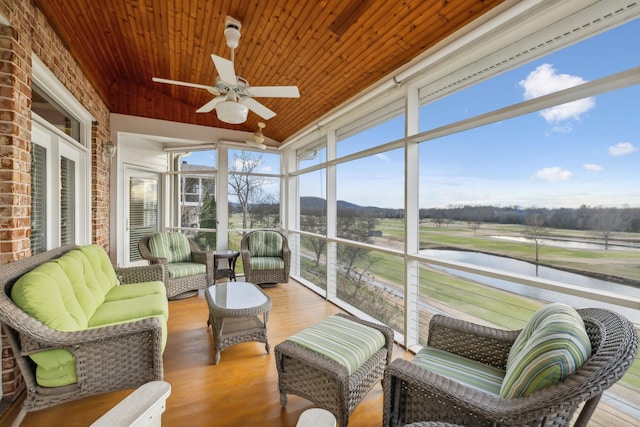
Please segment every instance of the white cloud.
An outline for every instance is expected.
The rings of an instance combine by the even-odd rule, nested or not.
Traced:
[[[626,155],[638,150],[638,148],[633,146],[630,142],[622,142],[609,147],[609,153],[614,156],[619,156]]]
[[[603,171],[605,169],[601,166],[596,164],[584,164],[583,167],[587,170],[597,172]]]
[[[390,160],[388,156],[387,155],[383,153],[379,153],[374,156],[384,161],[388,162]]]
[[[272,171],[273,170],[271,166],[266,166],[266,165],[262,167],[261,168],[261,172],[266,173],[268,173]]]
[[[552,167],[548,168],[545,168],[536,172],[533,177],[543,180],[553,182],[564,181],[569,179],[572,175],[572,173],[559,167]]]
[[[581,84],[586,82],[582,77],[565,74],[561,74],[550,64],[541,64],[524,79],[518,83],[524,90],[524,99],[527,100],[535,98]],[[581,115],[595,107],[595,99],[590,97],[549,108],[539,112],[548,123],[559,123],[570,119],[579,120]]]

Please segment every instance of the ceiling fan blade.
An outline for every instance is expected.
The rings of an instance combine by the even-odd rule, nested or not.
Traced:
[[[226,99],[226,96],[219,96],[217,97],[212,99],[212,100],[205,104],[196,111],[198,113],[207,113],[212,111],[218,103]]]
[[[222,81],[233,86],[237,85],[237,80],[236,76],[233,62],[225,58],[212,54],[211,56],[219,76]]]
[[[152,79],[154,82],[171,84],[189,87],[199,88],[209,90],[213,90],[217,91],[217,90],[214,86],[198,84],[194,83],[180,81],[172,80],[161,78],[153,77]]]
[[[250,96],[257,97],[267,97],[290,98],[299,98],[300,94],[297,86],[258,86],[254,87],[250,87],[249,92]]]
[[[248,107],[252,111],[258,115],[266,120],[270,119],[276,115],[276,113],[265,106],[259,102],[250,97],[244,97],[240,102]]]
[[[265,144],[247,140],[246,143],[247,145],[259,148],[263,150],[266,150],[267,146]]]

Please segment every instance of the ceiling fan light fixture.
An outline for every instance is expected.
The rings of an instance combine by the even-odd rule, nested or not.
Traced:
[[[234,124],[238,124],[243,123],[246,121],[248,114],[248,110],[247,106],[238,102],[226,100],[218,103],[215,108],[218,119],[225,123]]]

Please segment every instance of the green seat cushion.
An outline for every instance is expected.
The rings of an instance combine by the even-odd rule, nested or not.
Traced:
[[[273,231],[253,231],[249,239],[248,249],[252,257],[282,257],[283,245],[283,238],[281,234]]]
[[[499,396],[506,398],[514,398],[526,396],[547,386],[559,383],[582,366],[591,354],[591,344],[581,317],[573,308],[565,304],[553,303],[545,306],[536,312],[527,323],[512,346],[507,361],[505,378]]]
[[[79,247],[73,250],[83,253],[92,268],[93,276],[87,276],[88,281],[87,286],[92,289],[100,289],[103,296],[118,284],[117,276],[108,254],[103,247],[94,244]]]
[[[467,386],[498,396],[505,376],[505,371],[468,358],[439,349],[430,347],[424,347],[413,358],[412,363],[423,367],[428,370]]]
[[[206,273],[206,266],[205,264],[190,262],[179,262],[167,264],[167,267],[169,278],[174,279],[192,276],[194,275]]]
[[[150,237],[148,245],[149,250],[153,256],[167,259],[168,263],[183,262],[191,261],[191,251],[188,239],[184,234],[176,232],[168,232],[164,233],[156,233]]]
[[[152,282],[144,282],[121,285],[117,286],[110,290],[105,297],[105,301],[117,301],[127,299],[140,297],[146,295],[158,294],[166,297],[166,288],[162,281],[154,281]]]
[[[89,326],[94,327],[123,322],[139,319],[151,316],[160,316],[168,320],[168,302],[165,296],[161,294],[153,294],[120,300],[106,301],[97,309],[94,315],[89,320]]]
[[[334,315],[291,336],[287,340],[323,355],[339,363],[347,368],[350,375],[354,372],[375,353],[386,344],[385,336],[378,330],[343,317]]]
[[[252,270],[281,270],[285,268],[285,264],[283,258],[279,257],[251,257],[249,261],[250,261],[250,266]]]
[[[72,354],[65,350],[51,350],[37,354],[45,357],[38,358],[36,354],[31,356],[34,361],[38,359],[36,371],[36,381],[40,386],[47,387],[58,387],[73,384],[77,382],[75,358]],[[58,356],[54,353],[60,353]]]

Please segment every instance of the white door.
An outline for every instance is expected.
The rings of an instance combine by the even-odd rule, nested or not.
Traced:
[[[138,245],[140,238],[158,231],[160,226],[161,187],[161,175],[157,173],[132,169],[127,169],[125,173],[126,187],[125,208],[125,223],[123,240],[124,244],[124,254],[125,266],[145,265],[149,262],[142,259],[139,254]]]

